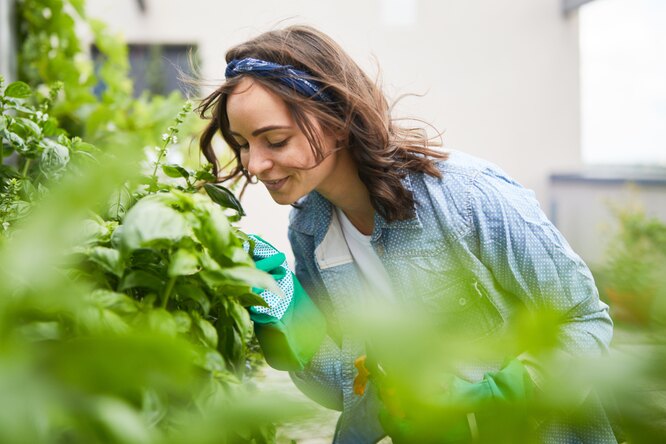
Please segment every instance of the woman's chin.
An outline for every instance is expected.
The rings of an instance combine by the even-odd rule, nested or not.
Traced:
[[[277,204],[282,205],[290,205],[297,201],[299,197],[297,196],[295,197],[291,195],[283,193],[276,192],[272,192],[268,191],[271,196],[271,197]]]

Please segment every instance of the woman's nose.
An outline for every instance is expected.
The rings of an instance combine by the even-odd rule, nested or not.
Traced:
[[[260,177],[273,166],[273,160],[268,152],[260,147],[252,147],[248,149],[248,159],[246,169],[252,175]]]

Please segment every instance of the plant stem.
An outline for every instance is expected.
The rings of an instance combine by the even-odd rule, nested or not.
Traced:
[[[165,143],[160,151],[158,158],[155,163],[154,169],[152,175],[152,177],[156,177],[158,167],[166,151],[166,148],[168,145],[170,138],[165,142]]]
[[[168,282],[164,294],[162,298],[162,308],[166,308],[169,299],[175,283],[176,279],[176,277],[171,277]]]
[[[26,161],[23,168],[22,172],[22,176],[27,177],[27,173],[31,162],[31,159],[26,159]]]

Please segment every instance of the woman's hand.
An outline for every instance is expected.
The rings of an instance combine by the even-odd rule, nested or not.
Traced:
[[[303,289],[298,280],[287,264],[284,254],[258,236],[250,236],[253,243],[249,251],[258,269],[267,272],[273,277],[284,294],[280,296],[266,289],[252,289],[267,303],[268,307],[254,306],[250,308],[250,317],[254,322],[255,332],[268,364],[277,369],[294,371],[303,369],[315,354],[326,334],[326,322],[324,317]]]
[[[484,418],[489,418],[488,412],[495,412],[503,406],[521,404],[532,398],[534,385],[523,364],[517,359],[513,359],[498,372],[487,373],[481,381],[472,383],[450,374],[443,375],[437,387],[429,387],[428,393],[415,393],[410,391],[410,383],[405,384],[400,381],[391,381],[385,374],[375,378],[371,369],[370,379],[378,386],[379,395],[383,405],[379,415],[380,422],[389,436],[397,443],[410,442],[427,442],[450,443],[469,442],[479,435],[478,426],[482,427],[479,433],[483,434],[483,419],[478,425],[476,413],[481,412]]]

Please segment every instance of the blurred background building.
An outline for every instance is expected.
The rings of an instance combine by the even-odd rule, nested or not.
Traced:
[[[143,87],[162,93],[179,87],[195,96],[203,96],[222,80],[225,66],[224,55],[227,48],[267,30],[291,24],[312,24],[332,36],[373,76],[380,76],[390,99],[412,92],[417,95],[404,98],[396,108],[396,115],[416,117],[443,131],[445,148],[465,151],[495,162],[525,186],[534,190],[544,209],[583,258],[593,263],[603,259],[605,237],[612,225],[608,202],[626,205],[641,201],[649,212],[666,220],[666,59],[666,33],[659,24],[666,23],[666,4],[661,0],[517,0],[508,1],[472,0],[387,0],[357,1],[249,0],[242,2],[203,0],[89,0],[87,12],[123,34],[128,41],[137,95]],[[243,202],[248,215],[242,222],[242,229],[262,235],[287,252],[286,231],[288,208],[276,206],[262,186],[249,187]],[[190,73],[190,51],[207,85],[196,91],[178,82],[178,71]],[[0,35],[3,57],[12,45],[2,25]],[[3,10],[11,2],[1,0]]]

